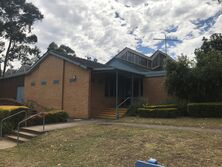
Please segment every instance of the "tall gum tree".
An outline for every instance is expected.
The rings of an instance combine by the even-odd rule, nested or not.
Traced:
[[[43,16],[39,9],[31,3],[26,2],[26,0],[1,0],[0,3],[0,56],[0,60],[3,64],[3,70],[0,76],[4,77],[6,70],[7,66],[15,59],[19,60],[23,64],[30,62],[30,56],[38,56],[40,52],[36,46],[31,46],[37,42],[37,36],[34,34],[32,34],[32,27],[35,22],[43,19]]]

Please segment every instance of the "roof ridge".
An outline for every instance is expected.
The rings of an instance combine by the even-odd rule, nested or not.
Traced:
[[[65,53],[60,52],[56,51],[49,51],[49,52],[61,55],[62,57],[63,55],[69,57],[73,59],[78,59],[90,62],[102,65],[104,65],[106,64],[102,64],[102,63],[91,60],[88,60],[88,59],[76,56],[72,56]]]

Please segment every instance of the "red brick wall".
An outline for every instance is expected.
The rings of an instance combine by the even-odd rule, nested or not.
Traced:
[[[76,118],[89,118],[89,109],[90,111],[89,105],[90,99],[89,101],[90,95],[90,79],[91,75],[90,71],[66,62],[65,65],[65,73],[64,92],[64,110],[68,112],[71,117]],[[72,76],[76,76],[76,81],[70,83],[70,79],[74,77]]]
[[[63,60],[58,58],[54,56],[48,56],[34,71],[25,77],[25,85],[24,92],[25,100],[31,100],[35,101],[41,105],[42,105],[49,108],[61,109],[61,105],[62,101],[61,102],[62,92],[62,70]],[[59,84],[53,84],[53,80],[59,80]],[[41,81],[42,81],[44,80],[46,81],[46,85],[41,85]],[[35,86],[31,86],[31,82],[35,82]]]
[[[157,104],[165,100],[170,98],[167,94],[166,90],[165,89],[164,83],[165,77],[154,77],[150,78],[144,78],[143,85],[144,85],[143,92],[144,97],[146,97],[147,98],[149,103],[153,104]]]
[[[9,98],[16,99],[17,93],[17,87],[22,86],[24,86],[24,75],[20,76],[10,78],[0,79],[0,98]]]
[[[88,97],[89,99],[90,77],[90,72],[80,67],[70,63],[66,62],[63,60],[54,56],[48,56],[34,71],[25,77],[25,100],[31,100],[35,101],[41,105],[49,108],[62,109],[62,108],[68,113],[70,117],[77,118],[89,118],[89,103]],[[69,80],[75,75],[77,80],[71,83]],[[41,80],[45,80],[47,82],[46,85],[41,85]],[[64,70],[64,88],[62,90],[63,80],[63,68]],[[53,84],[53,80],[59,80],[59,84]],[[35,86],[31,86],[31,81],[35,81]],[[63,95],[63,91],[64,89],[64,97]],[[62,101],[62,96],[63,98],[63,104]]]

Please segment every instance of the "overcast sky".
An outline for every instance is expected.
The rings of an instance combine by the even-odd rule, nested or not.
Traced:
[[[38,45],[44,54],[49,43],[53,41],[59,44],[66,44],[75,50],[77,56],[82,57],[90,56],[97,59],[103,63],[107,61],[125,47],[129,47],[148,55],[152,54],[157,49],[164,50],[164,42],[153,40],[155,38],[164,38],[164,31],[169,38],[180,40],[176,42],[168,42],[168,51],[171,56],[181,55],[181,53],[185,54],[192,58],[194,49],[201,45],[203,36],[207,37],[216,32],[221,33],[222,29],[222,6],[218,4],[217,0],[106,0],[29,0],[37,6],[44,15],[44,20],[34,25],[34,32],[38,37]]]

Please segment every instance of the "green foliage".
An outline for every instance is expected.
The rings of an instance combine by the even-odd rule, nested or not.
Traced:
[[[47,112],[46,115],[46,123],[49,123],[47,124],[52,123],[63,122],[67,122],[68,116],[68,114],[66,112],[62,111],[49,111],[51,112]]]
[[[67,122],[68,117],[69,117],[67,113],[61,110],[52,110],[44,113],[45,117],[45,123],[47,124],[58,123],[63,122]],[[28,123],[31,125],[38,125],[42,124],[43,118],[43,116],[39,116],[33,119]]]
[[[136,116],[137,114],[137,109],[141,107],[143,107],[143,105],[147,103],[147,99],[141,98],[137,98],[133,101],[135,102],[129,106],[128,110],[126,115],[131,116]]]
[[[192,91],[192,83],[188,81],[192,80],[193,76],[192,74],[192,70],[191,65],[192,67],[192,62],[186,57],[188,56],[180,56],[182,57],[178,57],[178,61],[173,61],[169,59],[166,62],[166,71],[167,71],[165,83],[167,90],[170,95],[178,97],[182,99],[189,99]]]
[[[208,39],[204,38],[202,46],[198,49],[195,50],[195,64],[191,61],[185,56],[179,57],[178,61],[173,61],[167,60],[166,65],[167,75],[165,84],[169,94],[177,97],[183,99],[194,102],[204,102],[221,101],[222,99],[222,43],[222,34],[214,34]]]
[[[141,117],[159,118],[174,118],[180,116],[180,113],[178,109],[176,104],[168,104],[158,105],[154,105],[142,104],[141,106],[136,109],[136,115],[140,116]]]
[[[187,110],[187,106],[188,102],[185,100],[179,100],[177,104],[178,108],[177,106],[179,113],[180,111],[180,116],[184,116],[182,117],[186,116],[184,117],[188,116]]]
[[[39,10],[31,3],[26,2],[26,0],[0,0],[0,36],[3,40],[0,43],[0,53],[4,53],[5,50],[5,54],[1,54],[1,58],[4,62],[3,73],[3,77],[6,70],[6,67],[15,59],[21,60],[23,64],[31,63],[30,60],[30,55],[38,56],[40,50],[36,47],[29,46],[37,42],[37,36],[31,33],[32,29],[32,25],[37,21],[43,19],[43,16]]]
[[[178,106],[175,104],[169,104],[155,105],[151,105],[145,104],[144,103],[143,108],[150,109],[163,108],[173,108]]]
[[[180,116],[180,115],[177,108],[138,108],[138,114],[140,117],[153,118],[174,118]]]
[[[18,123],[25,118],[26,114],[25,112],[23,113],[22,113],[5,121],[3,123],[3,134],[8,133],[14,129],[16,128]],[[0,120],[4,119],[6,117],[14,114],[23,110],[25,110],[27,113],[28,115],[29,111],[28,109],[20,108],[19,108],[17,109],[9,111],[11,110],[0,110]]]
[[[222,117],[222,103],[189,103],[188,106],[188,115],[192,117]]]
[[[50,43],[47,49],[49,50],[47,51],[54,51],[65,54],[72,56],[76,56],[75,51],[71,48],[69,46],[63,45],[63,44],[59,46],[54,42]]]
[[[5,110],[0,110],[0,120],[1,120],[11,114],[10,113],[10,112]]]
[[[198,53],[202,52],[207,53],[211,51],[212,49],[215,50],[222,51],[222,34],[218,33],[216,33],[212,35],[211,34],[210,39],[208,39],[204,37],[202,41],[203,41],[203,42],[202,46],[198,49],[195,50],[195,53],[198,57]]]

